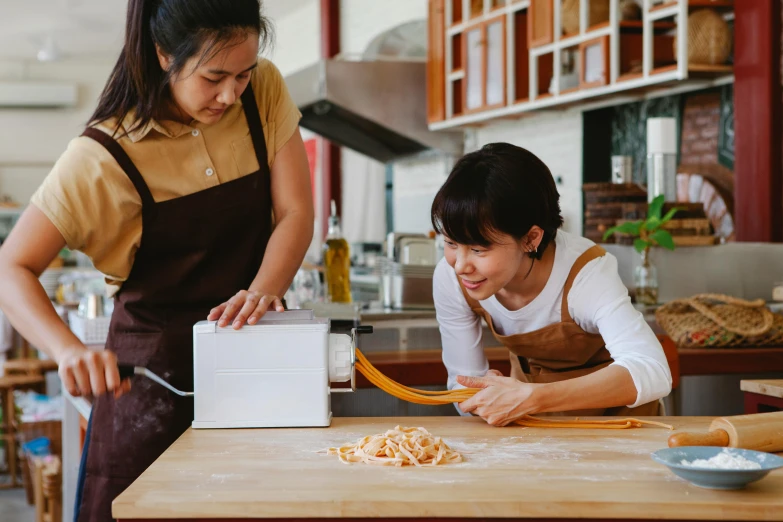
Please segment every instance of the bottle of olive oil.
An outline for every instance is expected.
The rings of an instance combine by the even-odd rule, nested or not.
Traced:
[[[328,231],[323,251],[323,258],[328,302],[347,303],[352,302],[350,286],[350,250],[347,241],[342,237],[339,217],[336,214],[336,205],[334,200],[331,200],[331,214],[329,218]]]

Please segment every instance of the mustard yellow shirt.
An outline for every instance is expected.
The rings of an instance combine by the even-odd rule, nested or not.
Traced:
[[[73,139],[31,199],[31,203],[41,210],[61,233],[70,249],[84,252],[105,276],[113,295],[128,277],[142,236],[141,199],[128,177],[105,148],[86,136]],[[145,127],[125,135],[133,122],[132,114],[123,121],[118,141],[140,172],[156,201],[164,201],[187,195],[234,180],[257,171],[259,166],[240,99],[228,108],[219,122],[209,126],[194,122],[190,125],[169,121],[152,121]],[[296,131],[301,114],[290,97],[281,74],[271,62],[262,58],[250,76],[264,130],[270,168],[276,155]],[[116,120],[110,120],[97,127],[112,134]]]

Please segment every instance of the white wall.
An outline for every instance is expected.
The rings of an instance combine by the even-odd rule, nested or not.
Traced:
[[[426,19],[428,13],[427,2],[423,0],[395,0],[391,1],[377,0],[341,0],[341,53],[346,54],[361,54],[375,37],[388,30],[404,23],[419,19]]]
[[[504,121],[488,125],[477,130],[475,136],[475,146],[470,149],[475,150],[488,143],[497,142],[507,142],[527,149],[540,158],[549,168],[555,178],[562,177],[562,183],[557,186],[561,197],[560,204],[565,223],[563,228],[569,232],[581,234],[583,217],[582,204],[582,112],[576,109],[562,111],[537,113],[517,121]]]
[[[275,31],[275,42],[266,55],[278,68],[284,76],[315,63],[320,57],[320,2],[316,0],[304,0],[294,8],[286,11],[284,15],[272,18]]]
[[[539,157],[549,168],[556,180],[562,180],[557,186],[564,223],[563,230],[581,235],[583,218],[582,203],[582,113],[577,109],[563,111],[534,113],[518,120],[502,120],[467,132],[465,153],[477,150],[489,142],[506,142],[528,149]],[[426,157],[394,163],[394,230],[409,232],[426,232],[431,229],[429,207],[440,185],[447,177],[453,162],[450,158]]]
[[[343,232],[348,242],[382,242],[386,234],[386,165],[347,148],[342,148],[342,170]]]
[[[66,109],[0,109],[0,195],[9,195],[19,202],[25,204],[51,168],[70,140],[80,134],[95,107],[99,95],[113,66],[112,59],[94,59],[88,60],[66,60],[47,64],[21,60],[0,62],[0,80],[58,81],[73,82],[78,85],[79,99],[77,107]]]
[[[454,159],[439,153],[425,153],[420,157],[394,162],[393,169],[394,201],[393,205],[394,223],[394,230],[399,232],[414,233],[427,233],[432,230],[431,217],[431,206],[435,195],[445,181],[454,163]]]

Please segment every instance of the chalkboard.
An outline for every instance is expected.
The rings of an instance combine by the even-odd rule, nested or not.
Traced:
[[[721,87],[720,94],[720,118],[718,140],[718,162],[725,167],[733,171],[734,169],[734,155],[735,151],[734,142],[734,93],[733,84],[729,84]]]
[[[679,163],[679,149],[683,99],[681,95],[672,95],[613,107],[611,131],[611,144],[612,155],[627,155],[633,157],[633,180],[638,183],[647,184],[646,166],[647,133],[647,119],[653,117],[674,117],[677,121],[676,125],[677,131],[678,157]]]

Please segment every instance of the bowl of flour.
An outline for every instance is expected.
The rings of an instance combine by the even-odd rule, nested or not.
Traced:
[[[652,459],[667,466],[673,473],[695,485],[703,488],[729,490],[743,488],[749,484],[765,477],[769,472],[783,467],[783,459],[773,454],[743,449],[700,446],[691,446],[662,449],[651,454]]]

